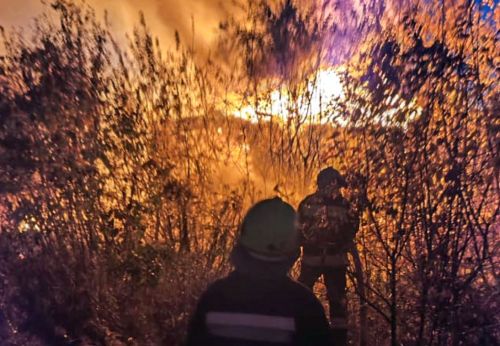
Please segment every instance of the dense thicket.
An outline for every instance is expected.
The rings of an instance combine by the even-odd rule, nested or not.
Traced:
[[[394,2],[354,3],[350,12],[323,1],[311,7],[295,1],[247,3],[245,20],[231,19],[221,24],[221,44],[210,60],[204,60],[177,40],[177,47],[166,49],[151,34],[142,15],[125,46],[114,40],[108,25],[83,4],[57,0],[47,10],[57,15],[39,18],[29,40],[21,35],[3,33],[4,54],[0,62],[0,338],[15,344],[180,344],[187,320],[198,295],[207,284],[228,270],[227,259],[243,211],[252,201],[277,193],[296,205],[313,187],[317,170],[332,163],[345,173],[350,185],[348,196],[362,218],[357,244],[365,274],[363,282],[353,278],[350,285],[351,339],[360,339],[356,310],[367,305],[369,322],[364,332],[372,344],[439,345],[498,344],[497,282],[499,190],[498,83],[498,11],[492,3],[466,1],[432,4]],[[323,73],[335,66],[342,81],[342,93],[334,96],[321,95]],[[252,114],[250,121],[234,115]]]

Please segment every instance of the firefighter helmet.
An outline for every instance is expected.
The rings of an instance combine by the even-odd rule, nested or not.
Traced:
[[[337,182],[340,187],[346,187],[347,185],[345,178],[341,175],[339,171],[338,171],[332,167],[328,167],[322,170],[321,170],[317,177],[317,185],[319,189],[323,189],[329,185],[333,182]]]
[[[295,255],[299,251],[298,235],[298,231],[296,227],[296,213],[293,207],[276,196],[275,198],[263,200],[251,207],[245,216],[241,225],[238,244],[245,248],[251,255],[263,260],[274,261],[285,260]]]

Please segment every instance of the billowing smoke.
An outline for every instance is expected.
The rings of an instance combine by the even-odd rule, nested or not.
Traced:
[[[98,16],[102,18],[106,9],[108,13],[108,17],[116,34],[120,36],[127,32],[131,32],[134,25],[138,23],[139,17],[139,11],[143,11],[148,25],[156,37],[157,35],[164,46],[172,45],[175,41],[174,34],[177,29],[183,42],[189,44],[194,43],[198,50],[208,51],[214,43],[217,37],[217,29],[220,21],[227,17],[230,2],[221,0],[145,0],[141,1],[127,0],[87,0],[87,3],[95,9]],[[31,25],[33,19],[43,11],[44,6],[41,0],[20,0],[16,1],[6,0],[0,0],[0,25],[7,29],[14,27],[25,27]]]

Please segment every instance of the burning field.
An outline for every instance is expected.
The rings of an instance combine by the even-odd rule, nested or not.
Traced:
[[[335,166],[347,180],[346,196],[361,219],[355,243],[363,276],[355,276],[355,261],[350,257],[348,281],[349,337],[353,344],[388,345],[498,345],[498,308],[500,95],[498,25],[500,14],[497,1],[392,1],[386,0],[306,1],[296,0],[219,2],[215,1],[159,2],[111,2],[58,0],[41,2],[19,1],[19,8],[0,0],[0,10],[9,7],[10,18],[0,16],[0,345],[179,345],[184,341],[188,319],[202,290],[231,269],[227,261],[245,210],[259,199],[278,196],[295,206],[315,188],[317,173],[326,166]],[[14,14],[32,9],[29,21]],[[319,282],[316,293],[324,300],[324,287]]]

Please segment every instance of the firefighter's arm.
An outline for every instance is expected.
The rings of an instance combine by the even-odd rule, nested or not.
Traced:
[[[331,345],[331,342],[329,326],[323,307],[319,301],[313,297],[312,297],[307,305],[302,308],[302,315],[298,320],[297,332],[298,340],[297,339],[299,345],[315,346],[326,346]]]
[[[298,210],[297,226],[299,233],[299,243],[301,246],[305,243],[306,239],[305,234],[305,230],[306,224],[304,214],[304,210],[305,206],[304,205],[304,201],[300,203]]]
[[[358,213],[354,211],[354,210],[350,208],[348,212],[349,218],[349,226],[351,230],[352,234],[353,239],[359,229],[359,227],[360,219]]]
[[[351,205],[348,201],[344,199],[344,206],[346,209],[346,224],[349,236],[350,236],[353,240],[359,228],[359,217],[358,213]]]
[[[192,317],[188,327],[188,331],[185,346],[198,346],[207,345],[208,341],[208,334],[205,321],[206,315],[206,307],[204,295],[200,298],[195,311]]]

